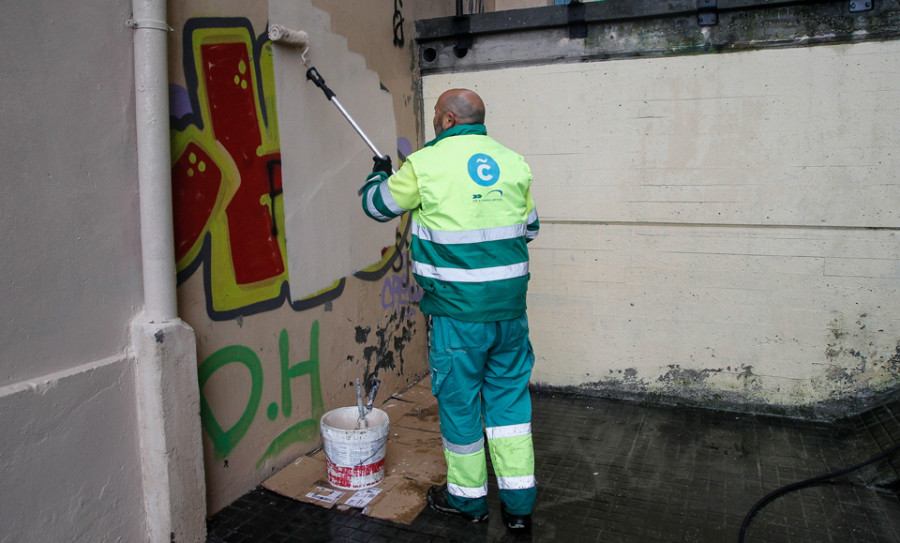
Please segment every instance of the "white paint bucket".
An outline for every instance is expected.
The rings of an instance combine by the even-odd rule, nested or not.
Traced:
[[[327,413],[321,418],[320,427],[324,442],[328,480],[331,485],[341,489],[354,490],[372,487],[382,482],[384,475],[384,461],[389,429],[389,417],[384,411],[374,408],[366,415],[366,427],[359,428],[359,408],[354,406],[338,408]]]

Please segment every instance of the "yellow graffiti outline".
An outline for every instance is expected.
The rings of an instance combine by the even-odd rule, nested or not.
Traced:
[[[222,176],[219,193],[203,231],[186,254],[176,265],[178,271],[184,270],[199,256],[207,233],[211,234],[210,259],[203,264],[210,267],[210,282],[208,295],[212,296],[212,305],[215,311],[233,310],[259,302],[280,297],[283,282],[288,281],[282,198],[276,196],[274,204],[276,226],[279,233],[277,240],[282,256],[285,271],[279,275],[247,285],[239,285],[236,281],[225,210],[237,191],[241,181],[241,174],[233,160],[216,138],[214,127],[210,123],[210,105],[203,70],[201,48],[207,44],[242,43],[247,49],[247,55],[252,64],[254,59],[252,37],[246,28],[201,28],[192,32],[191,45],[197,81],[197,95],[204,126],[202,131],[192,124],[182,131],[172,130],[172,165],[179,159],[192,142],[208,154],[220,171]],[[261,145],[256,149],[257,157],[279,152],[280,147],[277,123],[275,119],[274,72],[271,47],[264,47],[258,60],[263,80],[263,91],[269,93],[272,98],[265,103],[271,113],[268,127],[264,121],[258,90],[257,73],[253,66],[247,66],[247,76],[252,89],[257,112],[257,125],[260,129]],[[268,207],[269,203],[266,195],[259,204]]]
[[[289,280],[284,218],[283,197],[276,196],[273,207],[278,234],[276,239],[282,255],[284,270],[280,275],[246,285],[239,285],[236,281],[225,209],[236,193],[241,181],[241,174],[231,157],[217,140],[211,123],[210,107],[203,69],[202,46],[210,44],[243,43],[247,49],[248,57],[253,64],[253,37],[248,29],[242,27],[198,28],[191,33],[191,46],[197,83],[197,96],[204,127],[201,131],[196,125],[189,125],[184,130],[171,130],[171,161],[173,166],[192,142],[206,153],[219,169],[222,176],[219,192],[206,224],[192,246],[175,265],[179,272],[188,268],[200,256],[207,233],[211,238],[209,261],[202,264],[209,267],[210,284],[208,290],[213,309],[217,312],[229,311],[281,297],[282,286]],[[268,41],[261,49],[259,64],[261,83],[257,80],[257,72],[252,65],[248,68],[256,109],[261,142],[255,153],[260,156],[281,152],[277,117],[273,50]],[[367,272],[376,271],[387,265],[395,256],[398,247],[391,246],[378,262],[362,270]],[[316,297],[340,287],[342,280],[338,279],[332,285],[302,299],[304,300]],[[267,119],[263,119],[259,90],[261,86]],[[400,232],[405,231],[409,213],[401,217]],[[259,204],[269,207],[269,195],[263,195]]]

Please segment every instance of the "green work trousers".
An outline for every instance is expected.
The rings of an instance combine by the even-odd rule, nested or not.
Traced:
[[[483,323],[461,321],[450,317],[432,316],[430,355],[432,390],[438,401],[441,433],[448,470],[448,501],[455,508],[475,516],[487,513],[487,473],[485,451],[485,437],[504,508],[511,514],[529,514],[533,512],[536,490],[531,424],[531,402],[528,385],[534,361],[533,350],[529,339],[527,317]]]

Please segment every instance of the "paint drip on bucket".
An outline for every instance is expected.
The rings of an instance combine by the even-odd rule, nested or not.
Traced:
[[[351,490],[356,490],[375,486],[382,482],[384,475],[384,462],[389,429],[389,416],[383,411],[374,407],[366,416],[367,427],[359,428],[359,412],[356,407],[342,407],[326,413],[321,420],[320,427],[323,438],[326,458],[328,482],[337,488]]]

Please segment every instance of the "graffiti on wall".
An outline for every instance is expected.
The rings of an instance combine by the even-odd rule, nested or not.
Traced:
[[[381,297],[382,309],[392,309],[394,313],[400,314],[404,318],[409,319],[416,315],[415,304],[421,300],[423,292],[411,275],[411,264],[409,252],[401,253],[398,262],[401,269],[393,269],[394,273],[386,277],[383,284]]]
[[[246,18],[193,18],[184,23],[183,66],[186,85],[170,85],[171,164],[177,268],[179,285],[201,272],[207,317],[216,322],[272,311],[286,305],[297,312],[317,307],[341,297],[347,278],[339,278],[329,287],[302,300],[292,301],[287,268],[279,135],[276,108],[273,52],[265,32],[258,35]],[[201,398],[201,421],[216,457],[225,461],[242,444],[258,450],[256,469],[294,444],[316,440],[324,404],[319,357],[319,321],[313,322],[309,333],[309,356],[301,356],[286,327],[277,334],[277,345],[228,345],[204,358],[198,369]],[[382,285],[381,308],[392,311],[387,325],[375,327],[376,344],[367,346],[357,363],[364,365],[367,389],[381,369],[403,369],[403,349],[416,332],[410,318],[421,295],[409,273],[408,251],[410,222],[407,214],[397,228],[394,245],[382,249],[382,260],[353,275],[358,279]],[[408,139],[400,138],[397,149],[402,162],[412,149]],[[267,443],[247,443],[247,435],[276,435]]]
[[[242,440],[253,423],[263,400],[264,369],[261,360],[251,348],[240,345],[233,345],[218,350],[205,359],[198,368],[199,382],[201,397],[201,419],[203,427],[211,439],[218,458],[226,458]],[[290,426],[271,441],[257,463],[257,468],[292,444],[313,440],[318,434],[318,420],[324,414],[319,365],[319,322],[314,320],[310,332],[308,360],[292,363],[288,330],[282,330],[278,338],[280,397],[267,405],[267,416],[270,421],[276,421],[280,415],[289,420],[294,412],[294,401],[292,387],[294,379],[308,378],[310,417]],[[204,392],[205,385],[216,373],[233,364],[244,366],[249,378],[247,389],[247,402],[241,414],[233,425],[226,429],[222,427]]]
[[[403,24],[405,21],[402,14],[401,9],[403,6],[402,0],[394,0],[394,10],[392,23],[394,36],[393,43],[396,47],[403,47],[405,43]]]
[[[276,309],[286,303],[299,312],[335,299],[342,293],[346,278],[337,279],[333,285],[302,300],[291,300],[286,258],[279,136],[275,104],[273,52],[265,33],[256,36],[248,19],[241,18],[191,18],[184,26],[184,72],[187,87],[172,86],[170,91],[172,138],[172,177],[177,270],[180,284],[202,268],[207,311],[211,320],[226,320]],[[364,280],[380,280],[400,256],[395,246],[384,253],[381,261],[355,275]],[[404,217],[399,229],[405,237],[409,219]]]

